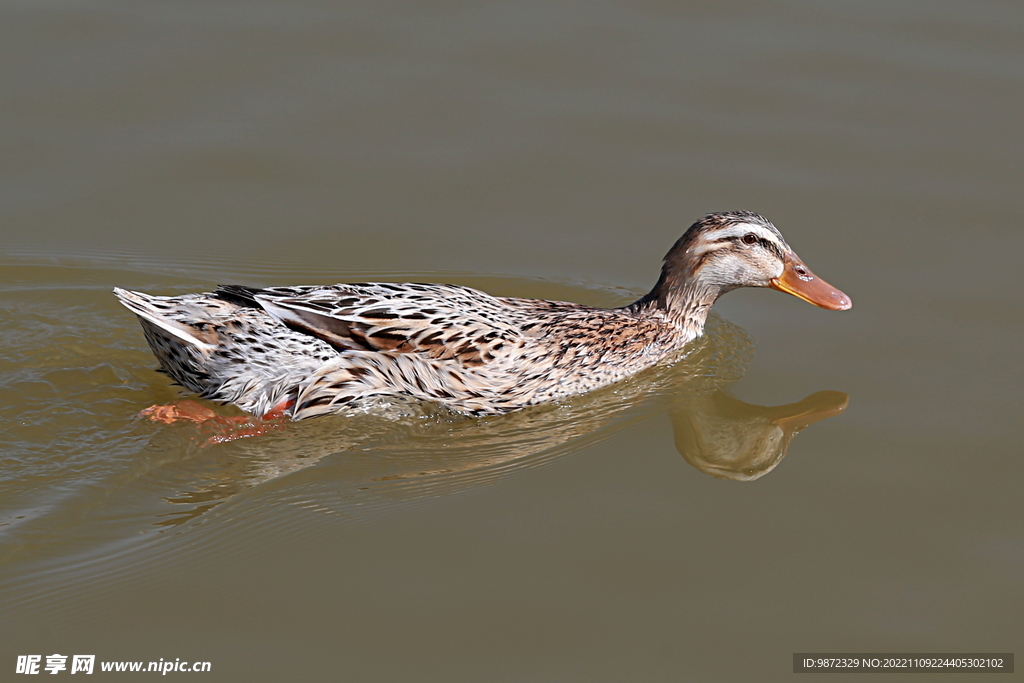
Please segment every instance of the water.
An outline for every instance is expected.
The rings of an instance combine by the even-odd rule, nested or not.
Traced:
[[[286,3],[8,3],[1,11],[0,300],[0,458],[0,667],[13,668],[18,654],[95,654],[98,660],[210,660],[210,680],[622,681],[789,680],[792,652],[1013,652],[1020,633],[1024,539],[1016,482],[1021,479],[1021,333],[1019,111],[1024,103],[1023,12],[1015,3],[665,3],[348,4]],[[379,279],[454,282],[501,294],[619,305],[651,287],[663,253],[691,222],[707,211],[740,208],[764,212],[814,271],[852,296],[853,311],[830,313],[772,291],[737,291],[720,300],[707,337],[679,362],[587,396],[498,418],[460,419],[418,405],[392,405],[223,444],[202,427],[152,425],[137,412],[180,396],[156,367],[136,321],[109,293],[113,285],[167,295],[207,289],[220,282],[279,285]]]

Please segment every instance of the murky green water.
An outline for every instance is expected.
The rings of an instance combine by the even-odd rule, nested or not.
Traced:
[[[1018,488],[1021,477],[1021,211],[1020,112],[1024,103],[1024,9],[1014,3],[908,2],[897,3],[551,4],[91,3],[10,3],[0,9],[0,150],[0,669],[13,677],[17,655],[95,654],[98,661],[209,660],[208,680],[492,681],[789,680],[792,652],[1013,652],[1020,641],[1024,534]],[[137,412],[180,395],[156,367],[136,321],[109,293],[113,285],[164,294],[200,291],[220,282],[275,285],[382,279],[454,282],[504,294],[618,305],[650,288],[665,250],[692,221],[707,211],[736,208],[764,212],[814,270],[853,297],[853,311],[833,314],[771,291],[735,291],[719,302],[709,334],[679,362],[591,395],[498,418],[462,419],[410,404],[302,423],[262,436],[220,444],[213,429],[148,423]]]

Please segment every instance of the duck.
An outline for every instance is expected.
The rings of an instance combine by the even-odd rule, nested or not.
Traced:
[[[618,309],[595,307],[569,302],[493,296],[477,289],[447,284],[372,282],[256,288],[242,285],[219,285],[213,292],[162,297],[115,287],[114,294],[139,319],[147,342],[167,376],[201,398],[232,405],[258,418],[284,417],[294,421],[345,412],[364,399],[398,397],[429,402],[468,416],[498,415],[606,387],[673,357],[702,334],[709,311],[720,295],[740,287],[765,287],[779,290],[827,310],[846,310],[853,306],[849,297],[812,273],[770,221],[751,210],[709,213],[689,227],[665,255],[659,279],[648,294]]]

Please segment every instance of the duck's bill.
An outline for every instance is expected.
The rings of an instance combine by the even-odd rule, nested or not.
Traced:
[[[784,259],[784,270],[780,276],[769,281],[769,287],[793,295],[803,300],[820,307],[831,310],[846,310],[852,308],[852,303],[849,297],[842,292],[816,276],[794,253],[790,252]]]

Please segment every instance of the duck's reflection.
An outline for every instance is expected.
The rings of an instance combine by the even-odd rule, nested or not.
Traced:
[[[814,423],[840,414],[847,407],[848,395],[842,392],[822,391],[812,394],[799,402],[772,407],[749,404],[734,398],[719,389],[694,400],[671,413],[676,449],[690,465],[713,477],[744,481],[757,479],[771,471],[785,456],[792,438],[804,428]]]
[[[193,434],[188,456],[180,462],[203,482],[164,499],[182,507],[156,522],[161,526],[174,526],[196,518],[239,493],[319,463],[315,477],[301,477],[273,491],[280,503],[339,506],[349,508],[393,507],[474,488],[522,469],[539,467],[577,453],[632,426],[668,414],[673,425],[676,448],[687,462],[710,476],[743,481],[757,479],[772,470],[784,458],[792,437],[807,425],[843,412],[848,396],[838,392],[818,392],[797,403],[773,407],[751,405],[728,396],[723,387],[740,378],[751,356],[752,341],[740,328],[713,317],[709,322],[708,334],[675,363],[652,370],[617,385],[559,404],[541,406],[498,417],[471,419],[433,412],[423,404],[389,402],[387,406],[369,406],[351,415],[289,424],[283,429],[254,438],[210,445],[209,434]],[[196,428],[182,425],[177,432],[180,436]],[[324,496],[324,482],[329,482],[331,494]]]

